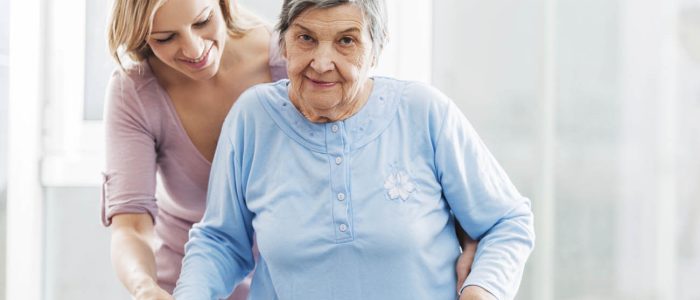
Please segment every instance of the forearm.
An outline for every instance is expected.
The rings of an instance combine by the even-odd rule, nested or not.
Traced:
[[[196,224],[190,232],[190,238],[185,247],[185,256],[183,260],[181,273],[173,296],[179,299],[217,299],[224,298],[231,293],[233,289],[254,267],[254,262],[250,244],[246,243],[230,243],[213,231],[207,229],[199,228]],[[241,236],[237,240],[241,242],[246,238]]]
[[[512,299],[517,291],[522,275],[525,263],[534,246],[534,229],[532,225],[532,215],[528,207],[523,206],[512,211],[491,228],[486,235],[481,238],[478,248],[476,258],[472,267],[472,271],[463,286],[476,285],[487,290],[499,299]]]
[[[144,292],[157,286],[155,255],[151,243],[152,238],[148,235],[141,234],[132,230],[116,230],[112,232],[111,251],[111,261],[119,279],[132,296],[137,296]]]

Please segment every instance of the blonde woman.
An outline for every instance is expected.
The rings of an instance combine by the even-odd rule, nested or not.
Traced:
[[[112,262],[120,280],[135,299],[169,299],[180,272],[183,249],[190,228],[203,214],[210,168],[221,126],[228,110],[243,91],[254,84],[275,81],[286,76],[285,61],[279,57],[278,49],[270,30],[254,16],[241,10],[227,0],[115,0],[108,36],[111,53],[120,65],[111,78],[107,92],[106,127],[107,158],[103,190],[103,223],[112,228]],[[243,299],[248,292],[245,284],[233,294],[231,299]],[[160,177],[165,191],[156,198],[156,173]]]
[[[104,224],[112,229],[111,260],[120,280],[135,299],[169,299],[180,273],[185,244],[192,224],[200,220],[204,212],[209,174],[223,120],[234,102],[243,91],[255,84],[276,81],[286,77],[286,63],[281,57],[277,40],[267,25],[229,0],[115,0],[109,32],[109,44],[112,55],[121,67],[114,72],[107,91],[106,128],[106,169],[104,174],[102,218]],[[472,243],[459,260],[462,265],[470,266],[476,245]],[[249,286],[245,283],[237,288],[229,299],[245,299]],[[165,189],[156,194],[156,174]],[[462,266],[460,276],[467,277]]]

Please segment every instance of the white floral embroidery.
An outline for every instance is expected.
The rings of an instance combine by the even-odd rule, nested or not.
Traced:
[[[416,188],[410,177],[403,171],[398,171],[397,173],[389,175],[385,180],[384,186],[390,199],[394,200],[400,197],[404,201],[408,200],[410,194],[414,192]]]

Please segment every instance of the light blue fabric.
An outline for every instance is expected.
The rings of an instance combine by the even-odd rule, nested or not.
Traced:
[[[481,239],[472,271],[465,284],[482,286],[500,299],[512,299],[516,293],[526,260],[534,245],[533,220],[529,200],[520,195],[455,104],[438,91],[423,84],[375,76],[373,91],[366,105],[355,115],[343,121],[322,124],[309,122],[292,105],[287,96],[288,80],[257,86],[245,92],[234,106],[223,126],[211,173],[206,212],[202,221],[191,229],[182,271],[174,296],[179,300],[225,298],[255,265],[251,248],[255,231],[260,256],[249,295],[252,300],[407,299],[457,299],[454,265],[460,250],[454,227],[455,216],[470,236]]]

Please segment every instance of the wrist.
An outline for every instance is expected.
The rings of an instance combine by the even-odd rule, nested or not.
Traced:
[[[138,278],[134,278],[131,291],[132,296],[136,297],[137,299],[141,296],[151,293],[154,289],[158,289],[160,288],[157,283],[152,277],[146,276],[139,276]]]
[[[462,242],[461,244],[463,252],[464,251],[474,251],[475,253],[475,250],[478,246],[478,241],[472,239],[467,236],[466,237]]]

